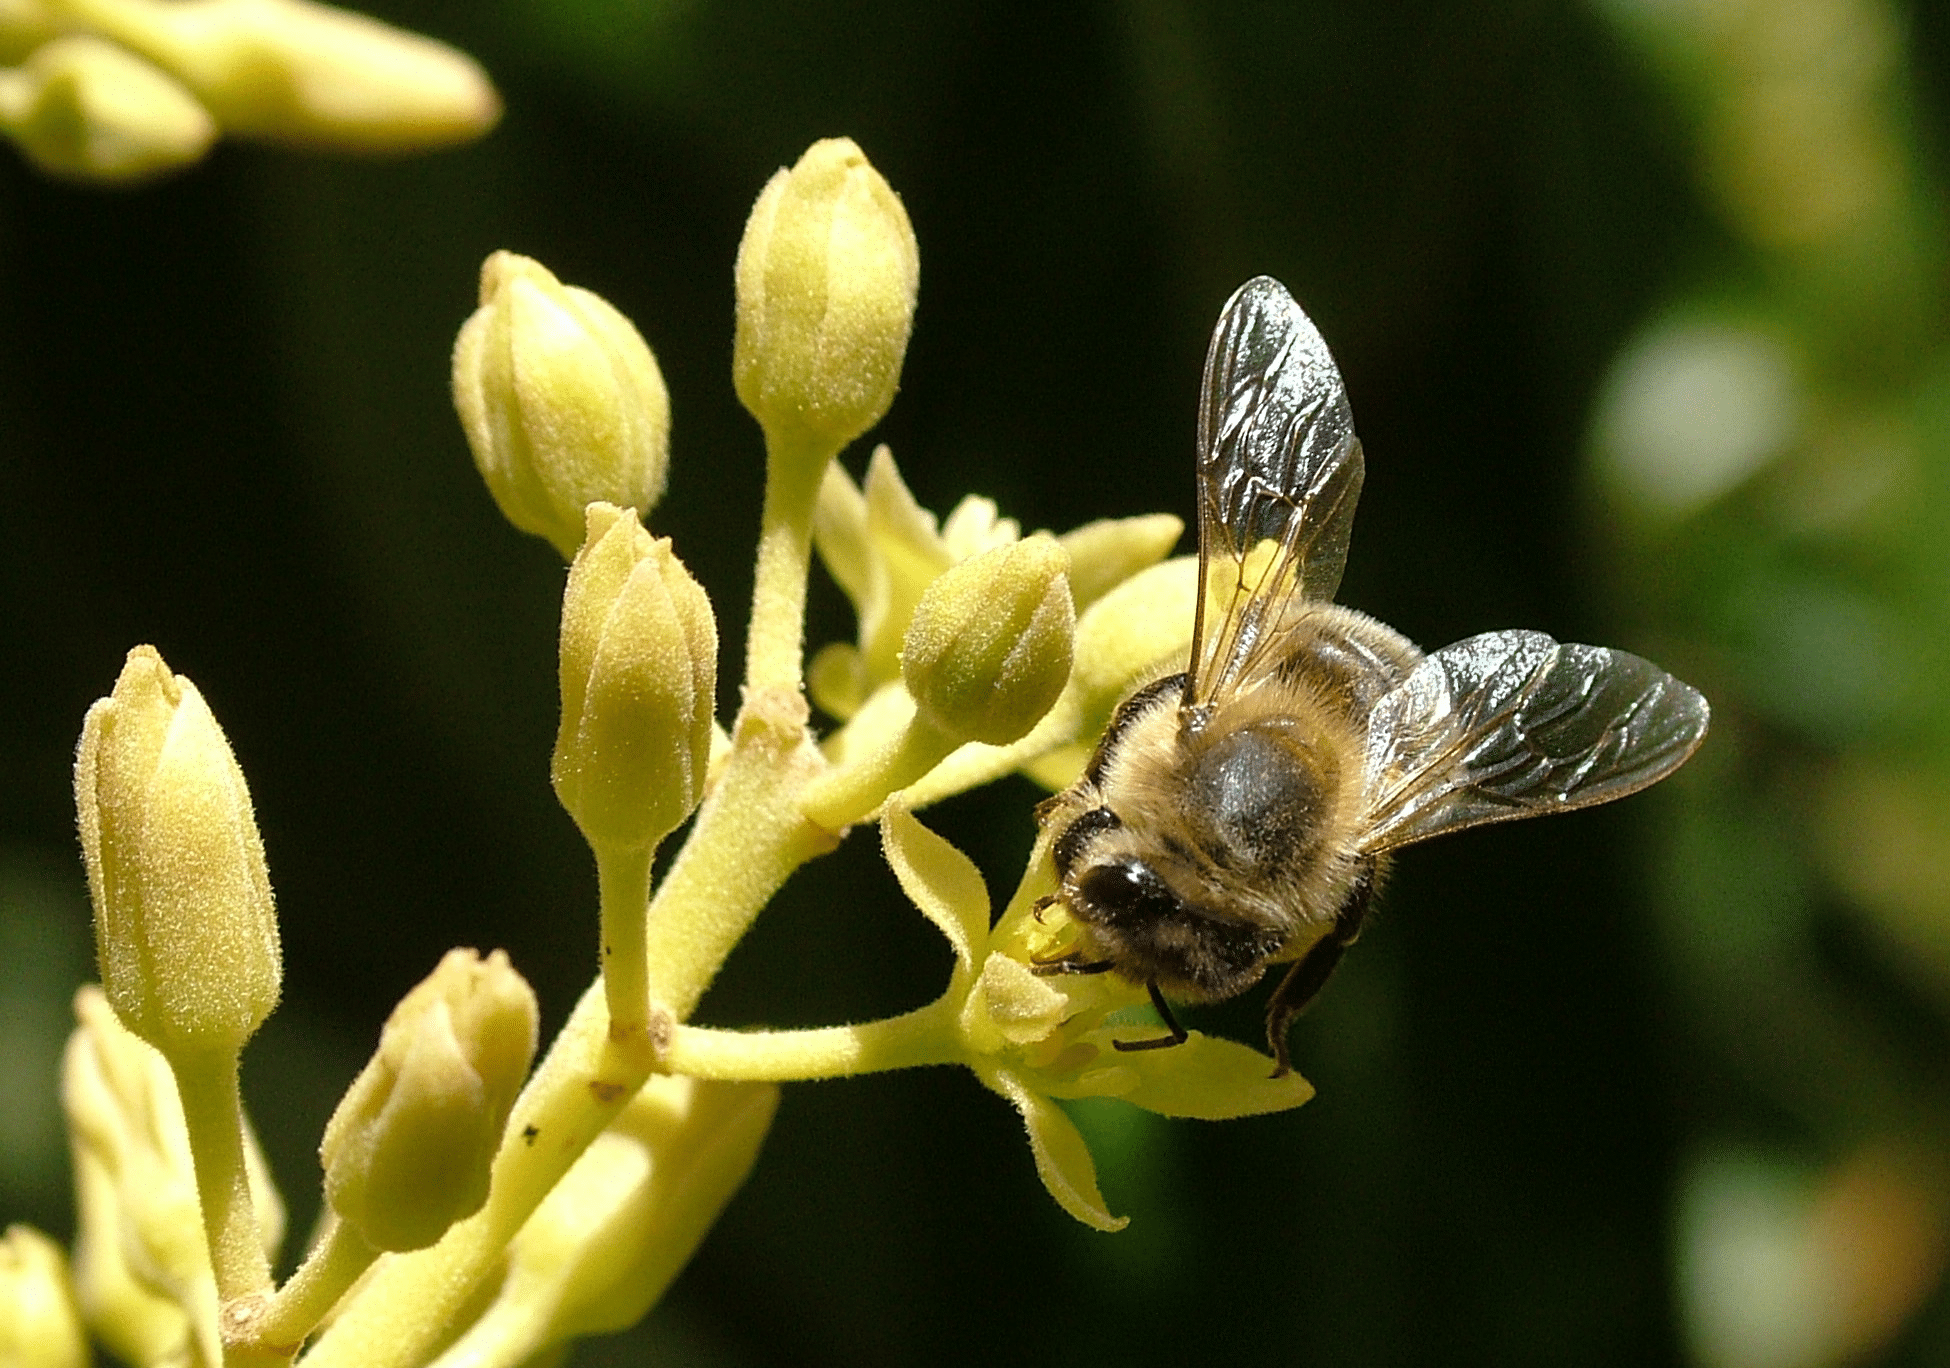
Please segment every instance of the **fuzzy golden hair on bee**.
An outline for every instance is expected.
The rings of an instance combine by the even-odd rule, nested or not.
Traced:
[[[1247,991],[1274,965],[1289,965],[1267,1008],[1268,1041],[1277,1074],[1288,1072],[1287,1026],[1321,989],[1362,926],[1390,853],[1401,846],[1470,826],[1593,805],[1633,793],[1674,771],[1704,739],[1710,710],[1700,693],[1635,655],[1519,631],[1486,632],[1427,655],[1384,623],[1332,603],[1344,566],[1365,462],[1339,373],[1318,332],[1279,282],[1261,276],[1242,287],[1223,308],[1207,358],[1199,415],[1197,481],[1201,591],[1188,670],[1140,687],[1115,713],[1081,779],[1037,811],[1049,831],[1061,901],[1080,928],[1077,947],[1043,972],[1111,972],[1146,987],[1170,1034],[1116,1042],[1121,1049],[1163,1048],[1187,1039],[1167,1000],[1215,1001]]]

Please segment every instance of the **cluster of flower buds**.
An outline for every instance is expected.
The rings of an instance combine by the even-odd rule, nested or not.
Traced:
[[[854,144],[820,142],[764,188],[738,254],[734,384],[767,435],[768,475],[746,694],[774,712],[738,731],[712,799],[652,906],[653,852],[702,803],[714,755],[717,622],[704,590],[640,518],[661,496],[668,459],[669,401],[654,355],[631,323],[602,299],[509,252],[492,255],[454,354],[453,395],[479,470],[508,520],[570,556],[560,635],[561,716],[551,779],[596,857],[602,902],[603,992],[588,995],[524,1094],[537,1043],[537,1000],[503,954],[455,950],[394,1009],[372,1058],[332,1115],[319,1150],[330,1217],[298,1273],[274,1290],[266,1263],[283,1218],[236,1095],[237,1054],[279,997],[280,944],[265,859],[241,769],[198,690],[141,646],[85,722],[74,780],[104,988],[82,990],[64,1081],[82,1215],[73,1271],[31,1231],[0,1242],[0,1352],[10,1325],[26,1326],[32,1365],[77,1362],[76,1312],[113,1352],[137,1364],[286,1358],[308,1339],[321,1365],[542,1361],[570,1338],[627,1327],[659,1296],[746,1175],[776,1107],[775,1074],[667,1075],[685,1014],[777,884],[843,827],[884,806],[886,851],[905,890],[953,943],[957,966],[942,1002],[892,1024],[922,1033],[906,1062],[964,1062],[1022,1111],[1045,1183],[1078,1218],[1111,1229],[1081,1138],[1051,1098],[1115,1094],[1169,1115],[1231,1116],[1297,1103],[1305,1083],[1261,1078],[1257,1053],[1196,1039],[1180,1051],[1122,1059],[1102,1024],[1138,991],[1102,977],[1055,984],[1031,971],[1055,944],[1032,881],[991,933],[987,893],[973,864],[907,814],[909,804],[1021,768],[1057,786],[1136,676],[1184,656],[1196,566],[1165,557],[1182,527],[1163,515],[1030,535],[973,497],[940,523],[911,497],[883,446],[858,488],[832,458],[884,414],[896,390],[915,305],[919,258],[902,204]],[[84,62],[126,70],[85,97],[136,126],[175,97],[229,130],[340,144],[453,137],[469,63],[444,49],[300,0],[0,0],[0,34],[45,20],[31,65]],[[802,687],[804,584],[814,544],[859,611],[860,637],[814,661],[812,694],[847,725],[820,747],[809,734]],[[46,110],[36,118],[67,131],[71,174],[142,164],[142,138]]]
[[[0,72],[0,127],[38,167],[58,176],[100,182],[130,182],[164,173],[198,161],[220,133],[329,149],[410,152],[465,142],[488,130],[500,115],[499,97],[480,67],[468,56],[437,41],[309,0],[18,0],[0,9],[0,55],[26,60]]]

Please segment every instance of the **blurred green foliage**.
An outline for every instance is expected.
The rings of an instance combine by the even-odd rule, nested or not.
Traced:
[[[1930,1291],[1941,1252],[1950,963],[1950,564],[1950,442],[1939,203],[1950,15],[1812,0],[1342,4],[734,4],[701,0],[396,0],[374,12],[472,51],[497,76],[509,113],[486,142],[424,161],[333,161],[226,145],[190,176],[133,195],[77,191],[0,164],[0,719],[0,945],[8,1114],[0,1130],[0,1211],[66,1233],[53,1098],[31,1083],[87,951],[67,766],[81,717],[135,641],[152,641],[206,692],[251,779],[285,929],[287,1002],[246,1056],[246,1092],[301,1231],[316,1208],[316,1134],[394,1000],[453,944],[506,948],[540,993],[548,1035],[594,968],[594,886],[579,839],[547,790],[559,560],[498,522],[446,402],[447,353],[488,250],[517,249],[614,301],[656,347],[674,406],[671,491],[653,519],[710,591],[737,660],[762,473],[759,437],[730,392],[731,260],[751,197],[816,136],[852,135],[903,196],[922,246],[921,304],[900,398],[879,430],[926,507],[981,491],[1030,528],[1160,510],[1187,514],[1199,358],[1219,302],[1251,273],[1278,275],[1316,318],[1345,371],[1371,470],[1342,598],[1430,645],[1506,625],[1638,649],[1708,690],[1716,735],[1674,784],[1618,808],[1476,833],[1404,857],[1373,928],[1293,1042],[1319,1099],[1294,1114],[1211,1127],[1101,1105],[1079,1110],[1128,1233],[1095,1236],[1047,1201],[1007,1107],[946,1069],[792,1088],[754,1178],[666,1301],[636,1333],[579,1349],[576,1363],[915,1363],[1658,1364],[1721,1363],[1819,1363],[1820,1326],[1776,1358],[1728,1312],[1793,1251],[1822,1273],[1812,1229],[1863,1211],[1881,1288],[1915,1285],[1884,1326],[1882,1362],[1950,1359],[1950,1318]],[[813,1025],[915,1006],[947,969],[937,935],[900,899],[871,839],[858,836],[787,889],[701,1009],[710,1024]],[[1784,69],[1854,80],[1829,123],[1882,159],[1868,218],[1798,219],[1781,208],[1820,148],[1766,143],[1794,120],[1736,98],[1780,45],[1712,28],[1728,15],[1823,20]],[[932,819],[1005,891],[1018,873],[1036,793],[1018,781],[949,804]],[[1618,432],[1670,432],[1704,467],[1684,480],[1616,453]],[[851,636],[838,592],[816,586],[813,643]],[[1194,1021],[1252,1040],[1252,996]],[[1629,411],[1660,375],[1678,375],[1679,408]]]

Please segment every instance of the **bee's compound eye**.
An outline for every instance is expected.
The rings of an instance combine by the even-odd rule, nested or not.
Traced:
[[[1078,881],[1077,896],[1095,916],[1088,918],[1117,928],[1126,929],[1179,915],[1183,910],[1180,901],[1165,882],[1144,862],[1132,859],[1093,867]]]

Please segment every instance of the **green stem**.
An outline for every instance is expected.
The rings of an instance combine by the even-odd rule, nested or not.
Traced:
[[[871,815],[891,794],[921,779],[961,744],[916,715],[898,737],[861,759],[846,763],[810,783],[802,794],[801,809],[809,818],[829,830],[838,831]]]
[[[813,515],[823,474],[838,450],[838,443],[767,431],[767,478],[747,648],[746,684],[748,689],[800,689],[803,681],[804,604],[811,557]]]
[[[333,1218],[322,1240],[312,1249],[299,1269],[271,1296],[227,1305],[224,1314],[224,1337],[227,1345],[254,1346],[284,1353],[288,1357],[319,1324],[345,1292],[379,1256],[379,1252],[350,1223]]]
[[[799,866],[834,847],[834,835],[801,815],[798,798],[809,779],[825,771],[826,763],[806,733],[803,697],[748,690],[746,707],[737,721],[732,757],[698,816],[696,827],[656,893],[647,920],[645,953],[654,1005],[680,1021],[688,1017],[728,955],[775,892]]]
[[[648,983],[645,958],[645,928],[654,846],[596,851],[599,880],[601,943],[601,968],[611,1029],[619,1034],[642,1031],[648,1021]]]
[[[672,1072],[702,1079],[781,1082],[833,1078],[912,1067],[959,1062],[966,1053],[957,1031],[956,1004],[946,998],[904,1015],[863,1024],[791,1031],[735,1032],[685,1026],[675,1027],[665,1048],[662,1063]]]
[[[246,1170],[237,1056],[234,1052],[188,1053],[170,1059],[187,1122],[202,1215],[221,1301],[261,1292],[271,1284],[270,1271],[257,1226]]]
[[[546,1337],[551,1316],[557,1308],[553,1300],[537,1297],[509,1297],[503,1292],[453,1344],[443,1350],[438,1361],[439,1368],[505,1368],[509,1365],[534,1368],[534,1356]],[[573,1346],[572,1338],[562,1348]]]

